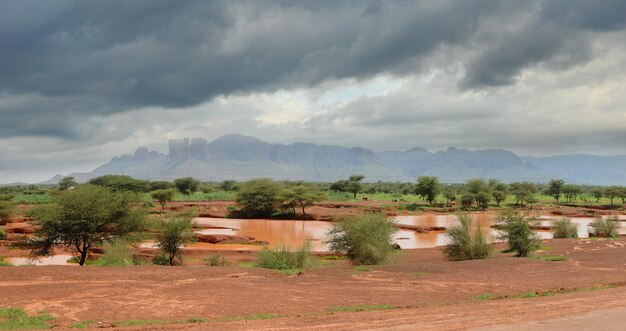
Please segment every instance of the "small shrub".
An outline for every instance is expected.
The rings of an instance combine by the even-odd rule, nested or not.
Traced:
[[[15,211],[15,205],[13,202],[9,201],[4,201],[0,200],[0,225],[5,225],[9,220],[11,218]]]
[[[152,258],[152,263],[156,265],[168,266],[170,265],[170,261],[168,257],[163,253],[159,252]],[[179,261],[174,261],[177,262]]]
[[[221,254],[214,254],[210,256],[205,260],[208,266],[224,266],[228,265],[228,262],[225,257]]]
[[[170,266],[178,265],[182,263],[182,246],[195,240],[193,229],[193,215],[195,212],[193,210],[183,214],[173,216],[163,220],[160,226],[160,232],[156,235],[157,245],[161,253],[167,257]]]
[[[295,250],[286,246],[282,246],[275,249],[264,248],[259,254],[257,258],[257,266],[264,268],[280,270],[305,270],[315,265],[316,261],[315,257],[311,252],[311,246],[307,243],[302,248]]]
[[[5,230],[4,229],[0,229],[0,240],[2,240],[6,238],[7,234]]]
[[[330,250],[336,253],[342,253],[346,254],[353,264],[363,264],[372,265],[389,263],[396,250],[392,247],[392,238],[396,231],[395,223],[384,215],[380,214],[369,214],[356,217],[342,219],[337,223],[333,224],[333,226],[327,234],[325,242],[329,244]]]
[[[593,229],[593,235],[597,237],[616,237],[618,234],[618,228],[620,227],[620,223],[616,215],[605,219],[601,217],[596,217],[593,223],[589,224]]]
[[[565,261],[568,259],[564,256],[560,255],[547,255],[543,256],[534,256],[534,258],[544,261],[554,262],[559,261]]]
[[[237,207],[233,205],[229,205],[226,207],[227,211],[232,212],[236,211],[237,209]]]
[[[97,264],[103,266],[126,266],[139,265],[140,261],[134,250],[130,247],[128,241],[123,239],[119,239],[113,242],[105,244],[104,249],[104,255],[98,259]]]
[[[552,221],[554,229],[554,238],[578,238],[578,233],[576,225],[572,223],[569,218],[563,218],[560,220]]]
[[[458,261],[462,260],[485,259],[491,255],[493,248],[488,242],[478,223],[472,231],[472,221],[470,217],[464,213],[459,216],[459,224],[448,228],[446,232],[449,237],[451,242],[443,251],[444,255],[449,259]]]
[[[508,252],[516,252],[516,256],[521,257],[527,257],[531,252],[539,247],[539,242],[536,236],[532,231],[528,222],[523,215],[518,212],[510,211],[505,211],[496,218],[497,224],[500,230],[500,232],[496,239],[506,241],[509,247]]]
[[[380,304],[378,305],[372,305],[350,306],[346,306],[328,307],[325,311],[334,313],[337,312],[363,312],[379,310],[383,310],[396,309],[396,306]]]

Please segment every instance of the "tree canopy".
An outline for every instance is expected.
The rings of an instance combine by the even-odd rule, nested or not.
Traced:
[[[108,188],[94,185],[84,185],[70,191],[66,191],[57,198],[56,204],[45,205],[33,210],[32,215],[37,226],[32,252],[32,256],[46,256],[53,255],[55,246],[61,246],[75,250],[80,254],[79,265],[84,265],[88,253],[93,247],[143,229],[144,210],[136,207],[137,196],[126,192],[115,192]]]

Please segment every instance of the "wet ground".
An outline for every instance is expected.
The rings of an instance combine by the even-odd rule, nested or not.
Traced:
[[[232,266],[222,267],[173,267],[143,266],[119,268],[58,266],[28,267],[0,267],[0,307],[21,307],[31,314],[45,309],[58,318],[54,322],[60,327],[66,327],[76,322],[90,320],[106,323],[131,319],[175,320],[179,319],[237,317],[265,314],[286,316],[275,320],[152,327],[145,328],[204,330],[209,329],[268,329],[282,325],[287,329],[371,329],[423,325],[425,329],[458,329],[559,317],[565,314],[574,314],[626,302],[626,244],[624,240],[553,239],[544,241],[545,251],[537,253],[566,256],[566,261],[550,262],[532,258],[516,258],[497,252],[487,260],[452,262],[443,259],[440,247],[403,251],[398,263],[384,266],[356,268],[343,261],[326,261],[324,265],[297,276],[286,276],[272,270]],[[364,305],[388,305],[394,309],[361,313],[330,313],[329,309],[340,306],[356,307]],[[567,291],[547,297],[515,297],[528,293],[543,293],[547,291]],[[476,301],[486,295],[500,297],[494,300]]]

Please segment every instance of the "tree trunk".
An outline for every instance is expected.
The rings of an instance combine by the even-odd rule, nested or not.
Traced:
[[[306,216],[305,209],[305,204],[301,204],[302,213],[305,217]]]
[[[175,256],[171,255],[169,257],[169,264],[170,266],[174,266],[174,257]]]

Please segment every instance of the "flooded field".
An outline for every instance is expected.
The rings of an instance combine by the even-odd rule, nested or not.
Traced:
[[[255,240],[268,242],[271,249],[283,245],[295,248],[302,247],[307,241],[315,252],[328,252],[329,248],[324,241],[326,234],[332,226],[332,222],[291,220],[243,219],[209,218],[196,218],[194,222],[206,228],[195,232],[202,234],[213,235],[226,235],[254,237]],[[444,230],[421,233],[409,227],[430,228],[447,228],[457,223],[457,216],[453,214],[431,214],[414,216],[397,216],[393,218],[399,227],[398,231],[394,236],[394,241],[403,249],[413,249],[426,248],[446,245],[448,240]],[[219,243],[215,244],[199,242],[184,246],[187,250],[260,251],[263,245]],[[15,265],[73,265],[67,262],[73,256],[64,254],[50,257],[45,257],[38,260],[31,260],[27,257],[17,257],[5,258],[6,262]],[[491,226],[497,221],[495,213],[471,213],[472,219],[477,220],[484,233],[489,233],[493,242],[498,231]],[[595,219],[584,217],[575,217],[570,220],[577,226],[579,238],[588,238],[591,230],[590,225]],[[537,221],[540,226],[552,226],[552,221],[562,219],[558,216],[538,216]],[[554,236],[550,230],[535,230],[540,239],[550,239]],[[617,231],[622,235],[626,235],[626,215],[619,216],[621,226]],[[144,242],[139,247],[153,249],[159,248],[152,242]]]
[[[196,232],[204,234],[216,234],[254,237],[257,240],[269,242],[269,247],[276,247],[280,245],[286,245],[292,247],[300,247],[306,242],[310,243],[314,251],[321,252],[328,252],[328,247],[323,241],[327,232],[333,226],[331,222],[287,220],[258,220],[211,218],[197,218],[195,222],[209,228]],[[412,249],[442,246],[447,244],[447,237],[444,231],[430,231],[426,233],[420,233],[413,230],[400,228],[394,237],[395,242],[403,249]],[[405,216],[397,216],[393,218],[400,226],[404,225],[427,228],[434,227],[449,227],[457,223],[457,216],[453,214],[434,215]],[[487,213],[475,213],[471,215],[478,222],[485,233],[489,233],[494,238],[498,231],[491,227],[495,222],[496,214],[485,212]],[[571,218],[572,222],[577,225],[579,238],[589,238],[589,224],[595,219],[591,218]],[[561,219],[557,216],[542,216],[538,218],[539,225],[550,226],[551,221]],[[552,232],[548,230],[536,230],[537,235],[542,239],[552,239]],[[217,249],[239,249],[232,245],[225,244],[219,245],[204,244]],[[626,235],[626,222],[622,216],[622,225],[618,232]]]

